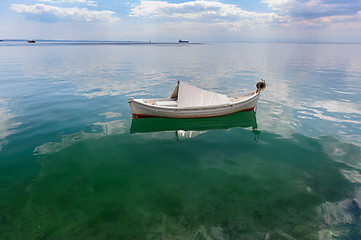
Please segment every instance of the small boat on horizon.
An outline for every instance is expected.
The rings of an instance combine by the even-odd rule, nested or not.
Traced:
[[[222,116],[232,114],[237,112],[253,110],[256,106],[259,98],[260,92],[266,88],[266,82],[262,79],[256,84],[257,89],[256,91],[236,96],[229,96],[209,91],[189,85],[183,82],[179,81],[172,95],[168,98],[161,99],[157,98],[153,99],[134,99],[133,97],[127,98],[134,118],[145,117],[183,118],[204,118]]]
[[[189,43],[189,40],[183,40],[181,39],[177,42],[182,43]]]
[[[35,40],[29,40],[26,42],[31,43],[36,43]]]

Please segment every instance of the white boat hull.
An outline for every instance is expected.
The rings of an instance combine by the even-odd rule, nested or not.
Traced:
[[[202,118],[222,116],[227,115],[238,112],[252,110],[256,107],[259,96],[259,92],[255,92],[250,95],[238,101],[232,102],[231,104],[215,105],[211,106],[191,107],[181,108],[169,106],[161,106],[149,104],[153,100],[147,99],[136,99],[130,98],[128,102],[129,102],[131,109],[133,117],[154,117],[177,118]]]

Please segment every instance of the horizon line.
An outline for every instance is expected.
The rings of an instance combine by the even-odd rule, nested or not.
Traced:
[[[86,40],[54,39],[39,39],[33,38],[35,39],[15,38],[9,38],[5,39],[0,39],[0,41],[7,42],[5,41],[14,42],[18,42],[23,41],[25,42],[29,40],[33,40],[41,42],[50,42],[79,43],[132,43],[165,44],[180,43],[177,41],[168,41],[134,40]],[[217,43],[283,43],[304,44],[361,44],[361,42],[357,42],[349,41],[351,42],[341,41],[333,41],[311,40],[290,40],[284,39],[286,40],[233,40],[199,41],[194,41],[196,42],[189,41],[189,44],[194,44]]]

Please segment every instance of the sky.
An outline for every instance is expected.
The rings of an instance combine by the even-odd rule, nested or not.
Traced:
[[[159,1],[142,0],[16,0],[0,0],[0,39],[43,39],[76,40],[140,41],[176,41],[184,39],[194,42],[237,41],[282,41],[337,42],[361,43],[361,0],[240,0],[236,1],[228,0],[173,0]]]

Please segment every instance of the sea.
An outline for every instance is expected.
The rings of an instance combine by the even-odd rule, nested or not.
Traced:
[[[75,42],[38,41],[34,44],[23,41],[0,41],[0,240],[77,240],[188,239],[193,240],[276,239],[361,240],[361,44],[283,43],[209,43]],[[179,80],[200,88],[224,94],[235,95],[256,90],[256,85],[263,78],[267,87],[261,94],[255,110],[214,118],[192,119],[132,118],[127,98],[165,98],[171,95]]]

